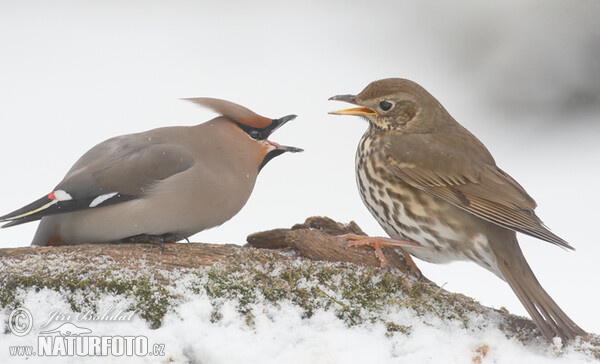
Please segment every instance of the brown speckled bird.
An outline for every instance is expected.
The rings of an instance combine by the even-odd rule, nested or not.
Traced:
[[[533,319],[543,336],[550,340],[557,335],[566,341],[587,334],[569,318],[543,289],[525,259],[516,238],[517,231],[569,249],[573,249],[567,242],[548,230],[534,212],[536,203],[517,182],[497,166],[491,154],[479,140],[457,122],[434,97],[418,84],[405,79],[393,78],[373,82],[357,95],[338,95],[329,99],[353,103],[359,107],[332,112],[339,115],[359,115],[369,120],[369,128],[360,141],[356,156],[356,178],[362,201],[392,239],[356,237],[349,237],[355,245],[374,245],[379,257],[383,257],[379,247],[383,245],[400,247],[419,259],[434,263],[441,263],[457,260],[470,260],[491,271],[508,283]]]
[[[269,135],[297,115],[289,115],[277,120],[263,117],[240,105],[228,101],[211,98],[195,98],[187,100],[214,110],[222,115],[199,125],[167,127],[112,138],[97,145],[84,154],[69,171],[62,181],[48,194],[28,205],[7,215],[0,217],[0,221],[7,221],[6,227],[42,219],[31,244],[45,246],[116,242],[149,242],[153,243],[174,242],[223,223],[239,212],[250,196],[260,169],[273,158],[286,152],[301,152],[299,148],[283,146],[268,140]]]

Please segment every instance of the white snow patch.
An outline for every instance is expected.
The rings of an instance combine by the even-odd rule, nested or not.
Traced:
[[[254,325],[249,327],[246,318],[239,311],[238,301],[225,299],[218,300],[220,319],[214,321],[215,301],[204,292],[189,289],[193,282],[197,288],[206,282],[206,276],[165,271],[165,276],[177,277],[177,286],[167,289],[182,301],[164,317],[162,327],[152,330],[146,321],[134,315],[132,321],[120,322],[89,321],[75,323],[92,331],[93,335],[142,335],[148,337],[149,344],[164,344],[165,356],[136,358],[112,357],[99,358],[29,357],[26,362],[35,363],[82,362],[100,361],[104,362],[183,363],[193,362],[212,363],[363,363],[367,362],[386,363],[472,363],[480,347],[488,347],[487,355],[481,363],[582,363],[590,361],[588,357],[569,348],[556,348],[557,345],[525,346],[515,339],[505,337],[492,317],[475,314],[469,315],[469,329],[458,320],[444,321],[433,315],[417,315],[414,311],[391,304],[381,308],[381,320],[374,323],[366,322],[349,328],[345,322],[337,317],[333,309],[317,309],[310,318],[303,318],[303,308],[286,300],[274,304],[263,298],[251,305]],[[71,305],[63,294],[50,289],[18,291],[24,307],[30,309],[34,319],[34,328],[27,336],[19,337],[3,331],[0,335],[0,362],[14,362],[16,358],[9,355],[8,347],[15,345],[32,345],[35,349],[40,328],[54,310],[72,314]],[[127,310],[132,300],[106,293],[95,305],[99,312],[112,308]],[[384,321],[399,323],[411,329],[408,336],[399,332],[388,333]],[[0,310],[0,320],[6,322],[10,310]],[[307,287],[315,285],[314,281],[305,281]],[[335,275],[333,282],[340,277]]]

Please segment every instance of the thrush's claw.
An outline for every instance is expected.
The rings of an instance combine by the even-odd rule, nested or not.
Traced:
[[[380,266],[381,268],[385,268],[387,266],[388,262],[387,258],[384,255],[382,249],[381,251],[381,246],[383,246],[381,242],[377,243],[373,243],[371,244],[373,247],[375,251],[377,257],[380,262]]]

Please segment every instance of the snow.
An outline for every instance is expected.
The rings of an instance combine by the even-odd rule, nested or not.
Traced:
[[[240,311],[242,297],[210,297],[204,289],[197,290],[209,281],[208,274],[210,267],[193,272],[162,272],[163,276],[176,279],[177,285],[167,287],[178,301],[164,317],[159,329],[151,329],[146,321],[137,315],[133,315],[131,321],[68,321],[91,330],[94,336],[130,335],[147,337],[149,345],[164,344],[164,356],[124,357],[47,357],[31,356],[26,359],[27,363],[80,362],[97,362],[186,363],[190,362],[207,363],[363,363],[367,362],[462,363],[496,363],[585,363],[592,359],[570,346],[561,349],[560,345],[537,341],[525,346],[514,338],[508,338],[498,328],[499,316],[469,313],[467,327],[462,320],[444,320],[433,314],[419,313],[394,303],[373,309],[378,316],[368,315],[369,319],[356,325],[349,325],[336,314],[335,307],[317,308],[311,317],[306,317],[304,309],[287,299],[275,303],[266,299],[256,290],[257,300],[251,303],[252,323]],[[0,351],[0,362],[14,362],[20,358],[9,355],[8,347],[16,345],[36,345],[40,332],[57,327],[57,322],[45,323],[56,310],[76,318],[79,312],[73,310],[69,299],[89,296],[83,292],[75,293],[44,288],[39,290],[31,289],[19,292],[20,306],[30,309],[34,322],[32,331],[22,338],[7,332],[0,334],[0,341],[5,349]],[[109,294],[105,294],[95,298],[94,305],[98,312],[126,310],[134,303],[131,298]],[[302,279],[301,286],[307,288],[318,286],[344,305],[352,303],[313,279]],[[384,322],[400,323],[409,329],[409,334],[389,331]],[[0,320],[5,321],[11,310],[7,309],[0,312]],[[281,272],[282,267],[275,267],[269,274],[276,276]],[[141,273],[124,271],[119,273],[124,277]],[[326,267],[340,267],[332,263],[318,263]],[[330,283],[336,285],[340,277],[333,277]],[[375,284],[382,276],[376,275],[371,278]],[[361,275],[365,271],[359,267],[354,273]],[[215,310],[219,311],[219,319],[215,319]],[[239,276],[240,282],[246,278]]]

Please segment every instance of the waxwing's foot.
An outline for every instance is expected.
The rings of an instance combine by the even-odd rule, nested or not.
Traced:
[[[141,234],[122,239],[114,242],[114,243],[119,244],[135,244],[142,243],[153,244],[157,245],[161,248],[161,252],[164,252],[164,243],[175,243],[181,240],[186,240],[189,244],[189,240],[187,237],[180,234],[166,233],[168,234],[158,235]]]
[[[380,247],[386,246],[401,249],[411,271],[417,271],[418,269],[409,254],[405,252],[402,248],[407,246],[412,247],[420,247],[422,246],[408,241],[397,240],[381,237],[371,237],[352,234],[346,234],[338,236],[339,237],[345,239],[348,246],[363,246],[368,245],[373,247],[382,268],[385,268],[388,262],[383,253]]]

